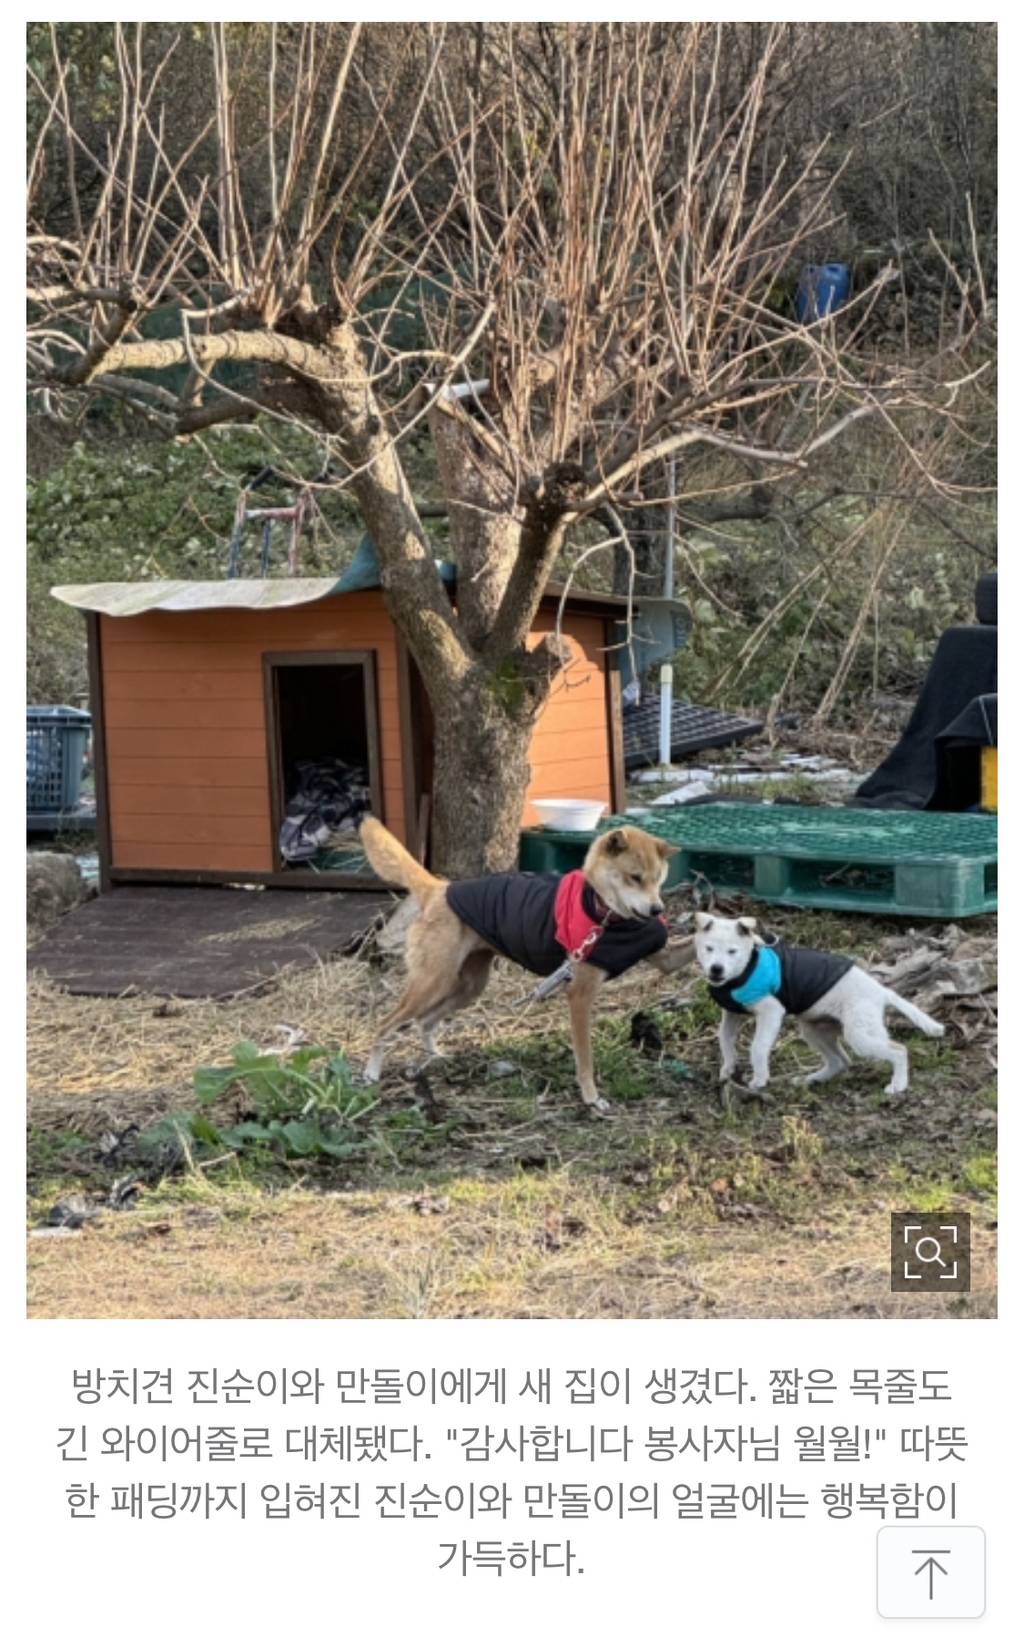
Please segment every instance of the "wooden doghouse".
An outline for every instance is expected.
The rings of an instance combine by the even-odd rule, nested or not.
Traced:
[[[301,758],[334,754],[367,767],[374,811],[415,851],[427,855],[432,753],[431,715],[425,689],[378,589],[342,593],[333,579],[286,579],[79,585],[56,587],[53,595],[87,613],[101,882],[244,883],[341,889],[378,884],[364,866],[349,872],[284,865],[278,841],[293,766]],[[567,598],[561,623],[574,660],[556,681],[534,731],[525,824],[533,822],[530,798],[563,795],[601,799],[617,812],[624,805],[624,775],[615,622],[624,616],[623,599],[580,592]],[[560,597],[553,593],[543,600],[534,635],[554,629]]]

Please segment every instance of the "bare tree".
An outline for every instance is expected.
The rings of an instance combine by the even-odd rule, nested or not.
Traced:
[[[435,716],[434,860],[451,874],[508,866],[516,852],[531,726],[565,657],[560,638],[530,639],[537,609],[572,529],[597,522],[610,543],[622,535],[621,510],[645,505],[644,474],[674,458],[681,501],[693,508],[799,474],[865,416],[879,417],[910,448],[902,417],[954,413],[974,311],[965,286],[963,324],[923,367],[870,356],[857,342],[884,273],[842,318],[798,326],[771,295],[803,243],[829,222],[832,179],[819,148],[766,165],[762,129],[773,108],[772,76],[787,30],[769,26],[729,96],[722,31],[698,24],[421,26],[395,33],[348,24],[255,27],[211,25],[206,121],[180,136],[160,90],[173,49],[152,50],[141,26],[115,30],[120,105],[102,144],[87,139],[55,35],[52,71],[34,82],[42,107],[29,170],[29,371],[39,407],[60,416],[82,395],[107,394],[131,405],[172,437],[260,415],[298,420],[316,430],[356,500],[380,556],[387,601],[423,675]],[[422,430],[432,438],[459,577],[455,605],[444,587],[403,467],[403,446]],[[41,177],[63,166],[67,223],[58,234],[36,208]],[[395,314],[416,299],[423,331],[414,349],[396,342]],[[241,95],[262,100],[259,140],[240,139],[237,114]],[[389,52],[389,78],[371,73],[367,52]]]

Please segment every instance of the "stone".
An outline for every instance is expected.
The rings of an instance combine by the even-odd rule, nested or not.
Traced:
[[[38,932],[46,930],[64,914],[73,909],[95,893],[95,888],[84,881],[75,858],[71,855],[31,849],[27,855],[26,909],[28,926],[31,931]]]

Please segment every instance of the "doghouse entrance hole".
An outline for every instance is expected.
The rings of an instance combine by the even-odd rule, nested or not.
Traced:
[[[379,806],[379,774],[372,656],[366,653],[314,657],[307,655],[268,656],[268,678],[274,715],[274,779],[277,796],[275,818],[279,868],[362,872],[367,866],[354,834],[362,812]]]

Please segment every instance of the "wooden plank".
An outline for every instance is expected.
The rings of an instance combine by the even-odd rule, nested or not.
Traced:
[[[158,643],[137,640],[123,643],[104,653],[105,672],[111,674],[124,672],[167,675],[200,673],[243,672],[259,675],[263,650],[258,644]]]
[[[563,775],[565,781],[596,783],[603,782],[606,788],[610,788],[608,760],[603,756],[585,756],[581,758],[563,758],[559,761],[541,764],[530,763],[534,781],[542,781],[547,784]]]
[[[604,672],[600,665],[588,662],[580,664],[561,676],[553,685],[543,709],[541,719],[550,712],[570,708],[579,700],[589,700],[599,693],[603,700],[604,684]]]
[[[601,663],[601,651],[605,645],[605,620],[598,616],[585,616],[567,612],[563,618],[561,630],[564,638],[568,640],[574,652],[583,654],[595,662]],[[529,641],[530,646],[536,645],[542,635],[555,629],[556,625],[555,610],[542,607],[537,616]]]
[[[147,868],[119,867],[111,870],[113,884],[164,886],[236,886],[249,884],[290,891],[382,891],[390,890],[369,871],[355,873],[340,871],[318,873],[310,869],[295,869],[290,871],[229,869],[210,870],[188,866],[184,868]]]
[[[225,699],[214,693],[204,699],[165,700],[143,699],[111,699],[107,706],[107,724],[109,730],[140,727],[159,730],[178,728],[210,730],[258,730],[265,724],[261,699]],[[397,743],[399,738],[397,722],[397,699],[389,699],[382,714]]]
[[[572,680],[575,674],[592,667],[601,668],[603,655],[599,646],[595,643],[585,643],[580,641],[570,633],[562,632],[569,645],[571,656],[569,661],[560,671],[553,684],[554,688],[560,687],[565,679]],[[539,641],[541,633],[534,633]],[[530,646],[536,645],[531,639]]]
[[[554,685],[545,706],[545,714],[549,711],[560,711],[571,707],[581,700],[590,702],[595,692],[602,691],[603,671],[596,665],[581,667],[579,672],[570,679],[564,679]]]
[[[246,670],[226,671],[198,670],[194,672],[131,671],[108,670],[105,680],[105,695],[109,701],[142,699],[163,702],[178,702],[190,699],[206,700],[215,697],[225,700],[262,699],[261,678],[256,667]]]
[[[262,701],[258,698],[234,699],[221,697],[218,692],[212,696],[179,700],[127,699],[108,699],[106,717],[108,730],[140,728],[160,730],[182,728],[193,730],[260,730],[263,719]]]
[[[210,843],[237,843],[241,847],[270,845],[270,814],[233,815],[219,812],[180,814],[144,814],[120,813],[115,810],[112,814],[111,823],[114,842],[144,843],[151,839],[157,845],[189,846]]]
[[[545,735],[535,736],[531,744],[529,757],[532,766],[560,765],[590,759],[603,768],[608,766],[608,737],[606,728],[602,725],[565,733],[552,731]]]
[[[111,673],[180,674],[235,672],[260,675],[266,647],[258,643],[166,643],[135,642],[122,644],[104,656],[105,669]],[[391,648],[367,640],[365,646],[377,656],[379,674],[397,678],[397,665]],[[327,651],[321,645],[309,648],[311,652]]]
[[[591,761],[567,767],[544,769],[531,779],[527,793],[528,798],[539,797],[593,798],[610,802],[612,793],[606,768]]]
[[[570,737],[580,732],[606,732],[606,703],[603,685],[598,693],[596,689],[591,696],[561,710],[551,706],[539,720],[533,734],[533,743]]]
[[[387,705],[388,709],[400,714],[400,705],[401,687],[399,671],[387,668],[382,671],[378,670],[378,702],[381,707]]]
[[[234,879],[248,870],[257,874],[271,870],[272,860],[269,844],[264,846],[212,844],[208,843],[184,845],[150,842],[115,841],[113,862],[117,869],[134,868],[150,871],[165,869],[226,871],[229,878]]]
[[[161,757],[208,761],[242,760],[260,757],[264,754],[265,736],[262,731],[235,732],[218,730],[155,729],[117,728],[108,733],[108,747],[112,771],[118,757]]]
[[[170,648],[185,646],[210,649],[223,647],[239,651],[249,648],[286,651],[331,651],[376,646],[386,651],[394,651],[394,632],[385,616],[342,624],[324,621],[316,625],[279,616],[273,619],[251,619],[240,625],[222,616],[204,615],[201,622],[188,620],[183,616],[167,616],[170,622],[154,627],[141,619],[132,621],[120,632],[112,645],[113,651],[131,647]]]
[[[109,891],[112,854],[109,814],[109,773],[106,737],[105,707],[106,703],[101,626],[98,614],[88,613],[86,617],[88,665],[94,776],[97,812],[96,832],[99,863],[99,888],[101,893]]]
[[[540,780],[530,784],[527,796],[527,800],[559,798],[595,800],[609,804],[611,795],[606,778],[589,780],[563,777],[559,779]]]
[[[581,631],[593,633],[595,639],[603,634],[604,620],[602,616],[577,613],[567,609],[563,617],[562,628],[566,634],[578,635]],[[535,622],[535,629],[543,631],[555,629],[558,601],[549,602],[545,600],[540,606]]]
[[[255,639],[264,650],[311,651],[364,650],[370,647],[378,648],[384,653],[394,651],[394,630],[385,613],[344,621],[324,619],[315,624],[285,615],[278,615],[264,624],[247,627],[226,636],[228,641],[251,642]]]
[[[382,731],[385,736],[385,752],[389,759],[401,760],[401,744],[402,740],[398,700],[390,699],[380,702],[379,717]]]
[[[542,730],[549,721],[569,723],[577,711],[589,709],[593,714],[592,720],[603,719],[604,701],[604,674],[593,668],[579,684],[549,697],[538,720],[538,728]]]
[[[221,816],[235,817],[263,816],[269,823],[270,817],[269,797],[265,782],[261,788],[241,786],[218,786],[214,791],[206,784],[171,783],[127,784],[120,780],[112,793],[112,811],[118,815],[201,814],[214,810]]]
[[[618,664],[609,658],[606,671],[606,720],[610,759],[611,810],[620,814],[626,810],[626,777],[621,690],[621,677]]]
[[[123,755],[118,760],[117,782],[119,787],[177,784],[213,788],[226,786],[254,790],[267,790],[267,768],[262,755],[248,758],[241,757],[225,760],[182,756],[178,757]]]

